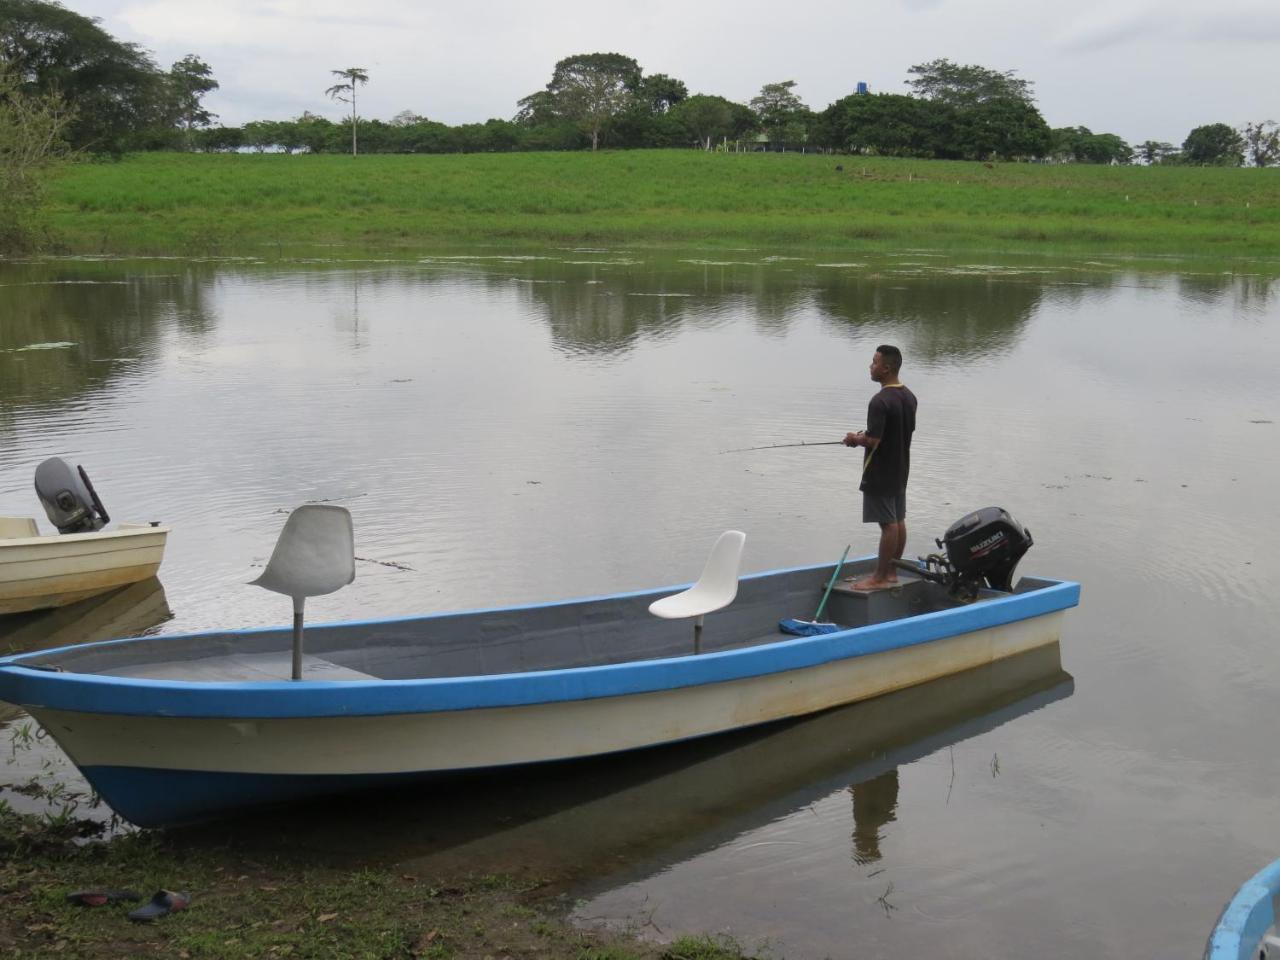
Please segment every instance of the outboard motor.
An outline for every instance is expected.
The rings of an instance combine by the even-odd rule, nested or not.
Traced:
[[[1031,532],[1000,507],[988,507],[973,512],[952,524],[941,539],[935,540],[939,548],[945,550],[945,557],[935,554],[920,558],[919,564],[897,561],[901,568],[947,586],[952,595],[962,599],[974,599],[984,582],[993,590],[1012,593],[1014,571],[1019,561],[1033,544]]]
[[[49,519],[61,534],[86,533],[99,531],[109,522],[109,518],[84,469],[78,466],[74,472],[66,462],[55,457],[41,463],[35,471],[35,488]]]

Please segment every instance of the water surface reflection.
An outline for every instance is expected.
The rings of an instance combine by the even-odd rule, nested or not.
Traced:
[[[825,796],[880,781],[900,765],[995,728],[1071,695],[1072,678],[1062,670],[1056,644],[1005,661],[810,718],[611,759],[443,781],[435,785],[352,795],[179,831],[191,844],[232,842],[254,850],[339,864],[376,860],[405,864],[423,872],[516,873],[576,887],[609,885],[626,876],[719,847],[726,839],[800,810]],[[877,832],[885,823],[882,812],[865,810],[857,830]]]
[[[1062,649],[1075,693],[968,735],[915,699],[815,724],[520,779],[323,804],[301,818],[239,824],[251,841],[354,862],[408,835],[407,853],[444,864],[540,865],[591,897],[582,914],[618,921],[637,905],[667,932],[719,929],[786,944],[792,958],[857,955],[1016,956],[1053,946],[1060,955],[1106,957],[1196,953],[1228,893],[1280,849],[1273,790],[1280,770],[1269,727],[1277,672],[1280,445],[1280,308],[1273,280],[1235,273],[1144,273],[1116,263],[959,260],[913,253],[836,264],[820,256],[770,260],[755,253],[661,258],[634,251],[551,251],[527,258],[463,253],[416,262],[60,261],[0,265],[0,513],[37,516],[31,471],[49,455],[85,464],[113,517],[172,524],[162,579],[170,620],[108,618],[110,631],[221,629],[288,623],[289,604],[245,585],[268,555],[287,510],[306,499],[340,503],[353,510],[360,561],[355,584],[307,606],[314,621],[402,615],[608,593],[692,580],[721,529],[747,531],[746,570],[772,569],[873,552],[875,539],[857,522],[855,460],[841,447],[722,453],[763,444],[838,438],[862,421],[870,389],[865,366],[877,343],[898,342],[908,359],[903,378],[922,400],[909,503],[912,554],[970,508],[999,503],[1031,527],[1036,541],[1022,572],[1082,581],[1084,604],[1067,617]],[[23,646],[92,633],[54,618],[17,629]]]

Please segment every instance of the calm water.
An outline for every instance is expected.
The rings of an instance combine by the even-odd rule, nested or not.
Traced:
[[[850,261],[731,254],[712,262],[614,250],[552,250],[526,258],[451,255],[417,262],[61,261],[0,265],[0,513],[43,517],[30,484],[35,464],[53,454],[86,466],[113,517],[173,524],[161,581],[81,608],[0,626],[6,650],[106,635],[287,623],[288,601],[244,585],[266,559],[288,508],[316,499],[349,506],[357,529],[358,581],[307,606],[313,622],[591,595],[693,579],[721,529],[745,529],[749,571],[872,553],[876,537],[857,521],[856,454],[841,447],[723,453],[760,444],[836,439],[864,422],[870,355],[879,342],[899,343],[907,359],[902,376],[921,400],[909,504],[912,554],[968,509],[999,503],[1029,526],[1037,541],[1021,570],[1084,583],[1057,652],[760,733],[532,775],[355,799],[183,832],[194,845],[224,839],[324,858],[420,860],[420,868],[507,869],[551,877],[576,901],[575,918],[657,936],[720,930],[785,957],[1196,956],[1234,887],[1280,852],[1280,754],[1272,727],[1280,665],[1276,492],[1280,481],[1280,285],[1245,273],[1144,274],[1118,263],[957,261],[921,254]],[[40,775],[78,784],[54,747],[18,749],[0,781]]]

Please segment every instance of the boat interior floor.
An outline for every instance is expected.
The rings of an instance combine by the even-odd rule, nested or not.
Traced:
[[[159,662],[134,664],[124,668],[103,670],[102,674],[140,679],[175,680],[190,682],[273,682],[292,679],[292,650],[260,652],[244,652],[176,662]],[[302,678],[311,681],[365,681],[379,678],[316,656],[304,654],[302,658]]]
[[[539,605],[400,619],[308,626],[305,636],[303,678],[329,681],[404,680],[492,675],[596,667],[693,654],[693,621],[657,619],[647,608],[663,591]],[[281,629],[150,637],[126,642],[63,648],[31,657],[30,664],[77,673],[192,682],[264,682],[288,679],[291,674],[292,630]],[[707,615],[700,648],[702,655],[781,642],[805,642],[778,632],[780,619],[814,616],[833,567],[786,571],[743,580],[736,600],[722,611]],[[822,618],[850,629],[956,607],[942,586],[916,579],[893,589],[860,595],[840,584],[832,592]],[[1025,577],[1016,592],[1039,589],[1052,583]],[[848,564],[844,575],[863,573],[858,564]]]

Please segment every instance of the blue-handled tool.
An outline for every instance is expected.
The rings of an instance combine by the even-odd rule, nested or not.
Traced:
[[[822,623],[820,619],[834,585],[838,580],[851,545],[847,545],[839,562],[836,566],[812,621],[807,621],[796,619],[785,619],[779,622],[779,629],[783,632],[799,636],[813,636],[840,631],[841,627],[833,623]]]

